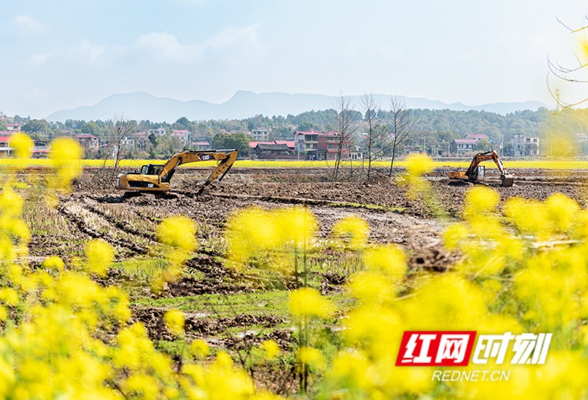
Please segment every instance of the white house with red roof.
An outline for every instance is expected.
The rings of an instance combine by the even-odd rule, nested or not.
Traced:
[[[173,130],[170,135],[172,137],[176,137],[185,144],[189,143],[190,141],[191,132],[187,130]]]
[[[458,155],[469,153],[474,151],[474,147],[479,140],[473,139],[454,139],[451,144],[450,148],[451,152]]]
[[[12,150],[12,149],[9,145],[10,136],[0,136],[0,154],[3,155],[10,155]]]
[[[20,131],[21,129],[22,124],[7,124],[7,131],[12,131],[12,132],[16,131]]]

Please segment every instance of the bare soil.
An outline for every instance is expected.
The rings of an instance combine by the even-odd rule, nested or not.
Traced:
[[[368,180],[355,177],[344,182],[330,182],[327,170],[271,170],[234,168],[220,185],[198,199],[193,195],[210,171],[199,169],[180,169],[172,181],[173,193],[162,197],[151,194],[129,197],[114,189],[115,171],[88,171],[74,183],[72,194],[62,196],[58,209],[32,210],[31,224],[36,222],[35,213],[52,221],[53,226],[39,226],[32,230],[30,253],[32,262],[39,264],[46,255],[58,255],[66,259],[83,256],[84,242],[98,237],[115,247],[116,261],[121,263],[162,258],[165,250],[156,237],[156,227],[165,217],[184,214],[198,223],[200,247],[186,263],[185,273],[178,281],[168,284],[161,293],[152,293],[148,285],[154,271],[131,272],[127,269],[111,269],[106,278],[97,279],[98,283],[122,286],[130,292],[134,320],[143,322],[152,338],[159,341],[173,341],[178,339],[165,328],[163,315],[167,308],[146,305],[152,300],[175,300],[186,297],[208,295],[235,295],[241,293],[262,293],[268,290],[288,290],[297,287],[299,276],[286,277],[280,281],[273,281],[245,272],[238,272],[226,267],[223,234],[228,217],[234,212],[249,206],[268,208],[284,207],[295,204],[309,207],[319,222],[319,238],[330,238],[333,223],[348,215],[355,214],[366,220],[370,228],[369,242],[373,244],[397,244],[406,251],[410,268],[443,272],[462,257],[443,248],[441,234],[445,227],[460,216],[466,193],[471,185],[451,186],[446,178],[448,170],[440,169],[429,175],[432,196],[409,199],[406,189],[380,170]],[[239,352],[268,339],[274,339],[284,351],[290,349],[295,340],[292,330],[283,326],[290,323],[270,309],[265,315],[259,315],[237,312],[231,316],[199,315],[199,311],[185,312],[187,338],[203,337],[210,345]],[[564,193],[586,206],[588,177],[585,172],[567,171],[552,174],[539,170],[516,170],[515,186],[508,188],[499,187],[497,177],[490,173],[486,184],[499,192],[503,201],[514,196],[544,200],[554,193]],[[312,277],[325,295],[339,295],[348,277],[357,267],[348,259],[345,268],[325,268],[315,270]],[[258,383],[264,382],[280,393],[291,391],[295,381],[294,366],[284,363],[275,370],[251,370]],[[327,247],[325,253],[313,262],[323,265],[329,260],[341,256]],[[282,382],[274,376],[288,377]]]
[[[223,280],[227,272],[222,263],[222,249],[210,247],[210,243],[220,239],[228,216],[236,210],[250,206],[271,208],[297,204],[307,206],[316,216],[320,224],[319,237],[329,237],[334,222],[349,214],[359,215],[367,221],[370,227],[370,242],[375,243],[394,243],[403,247],[409,255],[411,267],[443,270],[458,258],[441,248],[440,234],[445,226],[460,215],[466,192],[470,186],[450,186],[444,170],[434,172],[430,179],[432,195],[439,209],[434,208],[422,197],[412,200],[408,198],[406,189],[384,174],[378,172],[362,182],[329,182],[327,172],[320,170],[296,170],[291,182],[286,182],[284,174],[277,170],[235,169],[229,173],[224,181],[207,195],[199,198],[193,197],[199,184],[209,171],[198,169],[182,169],[174,177],[172,184],[174,193],[164,196],[149,194],[127,198],[113,188],[115,176],[88,172],[74,184],[74,193],[63,197],[58,211],[66,221],[72,236],[81,243],[87,238],[100,238],[115,246],[119,260],[156,252],[155,226],[166,216],[182,214],[190,217],[198,223],[201,242],[208,243],[190,263],[191,267],[213,275],[204,286],[195,282],[181,282],[172,290],[181,295],[204,293],[214,290],[230,292],[245,290],[252,285],[237,287]],[[515,185],[509,188],[499,187],[497,177],[490,175],[485,183],[498,191],[503,200],[517,196],[542,200],[557,192],[563,193],[586,205],[586,176],[570,171],[553,175],[540,170],[517,170]],[[51,235],[33,236],[34,255],[51,254],[68,255],[62,241],[54,241]]]

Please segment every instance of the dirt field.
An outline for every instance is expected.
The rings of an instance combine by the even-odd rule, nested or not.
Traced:
[[[174,194],[163,197],[149,195],[127,198],[113,188],[115,179],[111,172],[88,171],[74,185],[74,192],[62,198],[58,209],[45,208],[33,192],[24,216],[32,230],[30,252],[32,264],[40,263],[45,256],[55,254],[68,260],[83,256],[84,241],[99,237],[116,248],[116,263],[103,283],[126,287],[133,302],[134,318],[143,322],[160,347],[180,358],[186,346],[165,329],[162,318],[166,309],[173,307],[185,312],[187,338],[204,337],[215,349],[228,348],[244,363],[251,362],[251,346],[271,337],[286,351],[291,345],[293,333],[287,310],[288,289],[296,285],[292,279],[273,280],[262,274],[232,271],[224,266],[225,247],[223,233],[227,217],[236,210],[249,206],[271,208],[294,204],[308,206],[320,223],[319,238],[328,238],[334,222],[349,214],[361,215],[370,225],[370,243],[395,243],[403,247],[409,256],[409,267],[443,271],[461,257],[443,250],[440,235],[445,226],[459,217],[467,186],[448,186],[445,171],[438,171],[429,177],[438,209],[432,210],[423,199],[408,200],[405,189],[383,174],[377,174],[366,182],[329,182],[324,170],[296,171],[244,170],[233,169],[220,185],[202,198],[193,198],[194,189],[205,176],[206,171],[183,169],[173,177]],[[162,266],[164,250],[155,237],[156,226],[165,217],[179,214],[188,216],[198,223],[200,248],[187,263],[185,275],[178,281],[167,286],[163,293],[155,294],[150,291],[150,282]],[[554,176],[535,170],[518,170],[515,186],[508,188],[496,188],[504,199],[514,196],[544,199],[556,192],[561,192],[585,204],[584,188],[585,174],[567,172]],[[313,260],[313,284],[344,309],[352,304],[341,286],[359,263],[351,255],[319,254]],[[262,367],[257,371],[261,384],[271,385],[271,373]],[[274,391],[286,393],[293,381],[272,382]],[[286,363],[280,367],[283,373],[293,374],[292,366]],[[488,179],[487,185],[496,186],[497,180]]]

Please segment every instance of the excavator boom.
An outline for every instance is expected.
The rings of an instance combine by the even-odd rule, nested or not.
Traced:
[[[203,190],[211,184],[215,185],[219,183],[230,169],[236,160],[238,155],[238,150],[234,149],[227,150],[189,151],[174,154],[164,165],[154,165],[152,164],[144,165],[139,173],[133,173],[119,174],[118,176],[116,188],[121,190],[147,192],[166,192],[170,190],[170,182],[177,167],[183,164],[205,161],[217,160],[219,163],[209,176],[205,182],[201,185],[197,194],[201,194]]]

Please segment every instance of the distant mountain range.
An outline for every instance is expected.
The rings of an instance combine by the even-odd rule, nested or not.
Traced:
[[[69,110],[61,110],[53,113],[46,118],[50,121],[83,120],[107,120],[123,114],[126,119],[149,120],[153,122],[174,122],[183,116],[191,120],[227,119],[244,119],[260,114],[267,116],[280,116],[295,115],[308,111],[334,108],[338,97],[322,95],[274,93],[264,93],[258,94],[247,91],[239,91],[230,99],[220,105],[200,100],[182,101],[174,99],[158,97],[142,92],[112,95],[91,106],[84,106]],[[453,103],[449,104],[434,100],[398,96],[408,108],[419,109],[446,109],[459,111],[480,110],[502,114],[523,110],[536,110],[547,105],[534,101],[486,104],[477,106],[468,106],[461,103]],[[389,109],[390,95],[373,94],[374,98],[384,109]],[[348,96],[356,110],[360,110],[360,96]]]

